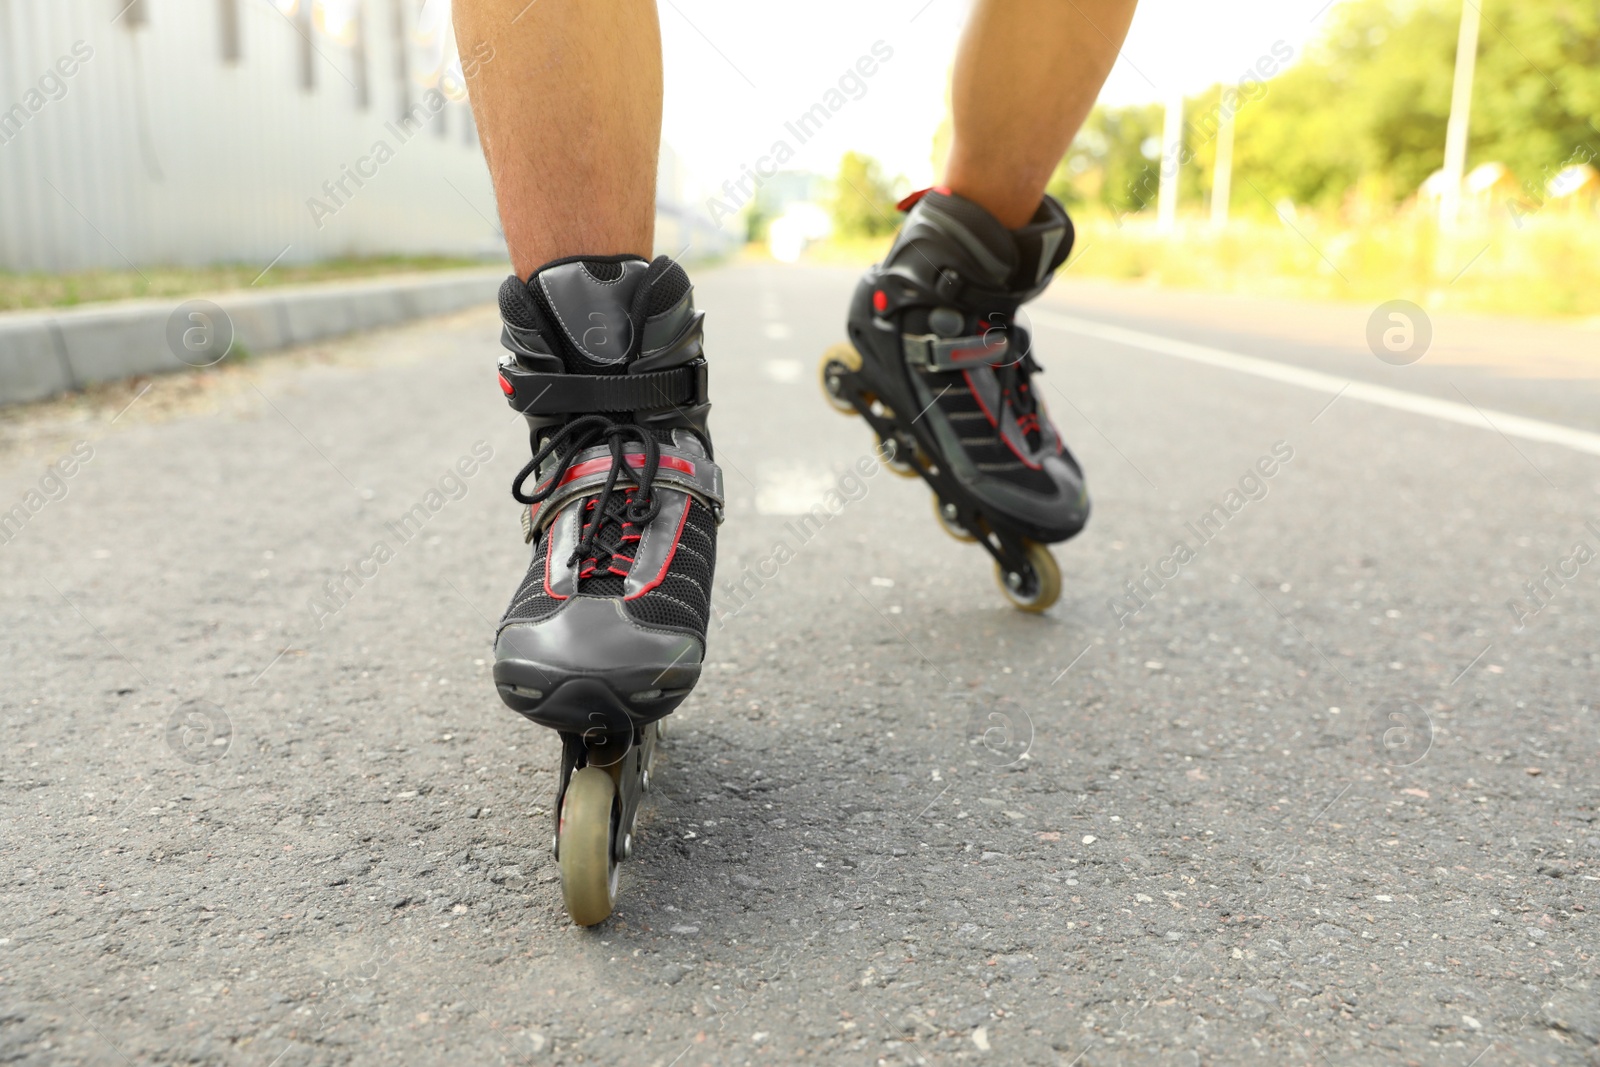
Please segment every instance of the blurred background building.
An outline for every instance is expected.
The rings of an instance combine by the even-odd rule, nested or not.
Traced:
[[[166,264],[306,262],[331,258],[388,255],[504,256],[495,205],[464,88],[471,67],[506,60],[492,54],[458,57],[444,0],[0,0],[0,270],[59,272]],[[681,199],[681,169],[674,152],[664,148],[659,193],[664,251],[727,239]]]

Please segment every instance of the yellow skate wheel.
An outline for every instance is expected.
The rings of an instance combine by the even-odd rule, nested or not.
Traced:
[[[1047,545],[1030,540],[1024,540],[1027,562],[1026,569],[1020,573],[1011,573],[996,563],[996,580],[1002,592],[1015,608],[1028,613],[1042,613],[1054,604],[1059,597],[1061,589],[1060,570]]]
[[[943,503],[938,496],[933,496],[931,500],[936,518],[940,527],[948,536],[961,543],[976,543],[977,537],[959,523],[954,505]]]
[[[605,920],[612,912],[616,896],[617,868],[613,845],[613,808],[618,794],[611,774],[599,767],[583,767],[572,775],[563,799],[558,834],[559,864],[563,897],[569,916],[577,925],[592,926]]]
[[[863,363],[859,354],[849,343],[838,343],[828,348],[823,354],[819,367],[819,379],[825,399],[834,410],[846,415],[858,415],[857,409],[843,395],[842,375],[859,371]]]

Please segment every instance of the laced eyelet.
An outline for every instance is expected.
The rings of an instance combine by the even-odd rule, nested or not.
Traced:
[[[579,454],[603,440],[609,445],[613,460],[602,488],[590,505],[594,510],[566,564],[570,567],[593,562],[593,567],[582,567],[594,576],[613,565],[626,523],[641,527],[654,519],[661,509],[653,494],[653,482],[660,465],[660,443],[646,430],[631,423],[619,423],[601,415],[585,415],[573,420],[547,439],[514,479],[512,489],[515,500],[531,506],[549,498],[562,483],[563,477]],[[542,488],[528,494],[524,488],[527,479],[538,471],[540,464],[559,450],[559,457]],[[645,456],[644,469],[635,471],[627,462],[626,445],[635,440],[642,443]],[[624,473],[633,484],[617,495],[617,481]],[[614,531],[615,541],[602,540],[603,531]]]

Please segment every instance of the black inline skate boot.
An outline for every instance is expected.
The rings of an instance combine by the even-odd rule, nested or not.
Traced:
[[[502,344],[512,353],[500,363],[500,387],[529,423],[534,455],[513,483],[527,541],[534,545],[531,566],[498,628],[493,675],[503,702],[536,723],[559,731],[563,742],[555,844],[566,906],[574,922],[589,926],[609,917],[615,900],[617,864],[630,853],[635,820],[663,719],[686,698],[701,674],[723,493],[706,423],[709,407],[701,325],[686,272],[667,257],[599,256],[553,260],[524,281],[509,277],[501,288]]]
[[[1000,589],[1017,608],[1042,612],[1060,596],[1060,572],[1046,545],[1075,536],[1088,520],[1089,504],[1081,469],[1047,415],[1033,380],[1040,370],[1031,353],[1031,332],[1016,319],[1021,305],[1041,293],[1070,251],[1074,230],[1061,204],[1046,195],[1029,225],[1010,231],[980,206],[941,187],[913,194],[899,205],[908,215],[885,261],[867,271],[856,289],[847,320],[849,343],[834,346],[822,357],[821,378],[828,401],[842,413],[863,416],[880,439],[880,456],[895,474],[922,477],[932,489],[940,526],[959,540],[979,543],[995,558]]]

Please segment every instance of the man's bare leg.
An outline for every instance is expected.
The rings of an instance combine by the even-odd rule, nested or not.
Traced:
[[[562,897],[571,920],[587,927],[607,920],[615,904],[616,864],[629,855],[659,720],[677,707],[699,680],[706,645],[723,480],[713,457],[702,328],[687,272],[667,255],[651,260],[662,86],[659,26],[652,0],[455,0],[458,45],[479,69],[469,86],[517,275],[501,283],[499,389],[528,422],[532,457],[512,480],[530,553],[528,569],[495,633],[493,679],[504,704],[560,737],[555,829]]]
[[[883,261],[867,271],[857,286],[847,317],[848,344],[828,349],[820,372],[834,406],[863,415],[881,440],[882,455],[928,481],[942,526],[962,540],[980,544],[994,557],[1003,595],[1024,612],[1044,612],[1061,594],[1061,576],[1047,545],[1072,538],[1085,526],[1090,508],[1083,472],[1044,407],[1034,377],[1041,369],[1030,351],[1021,306],[1041,292],[1072,250],[1073,227],[1059,203],[1043,195],[1047,181],[1093,104],[1130,22],[1136,0],[976,0],[954,67],[953,88],[954,142],[944,185],[908,197],[906,219]]]
[[[947,168],[946,186],[984,207],[1009,229],[1023,226],[1033,217],[1050,176],[1090,110],[1117,55],[1134,12],[1135,0],[976,0],[958,52],[952,82],[954,138]]]
[[[663,88],[659,25],[654,0],[454,0],[454,18],[460,53],[473,57],[486,43],[494,52],[469,81],[470,98],[495,188],[500,216],[516,273],[524,279],[549,260],[571,255],[652,254],[656,182]]]

